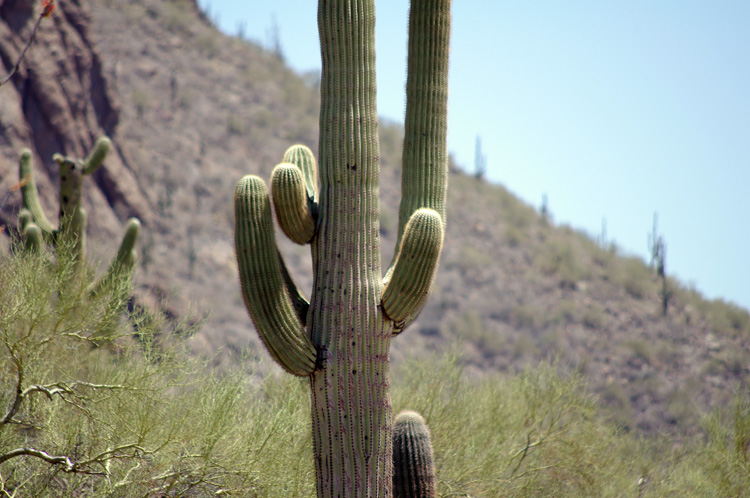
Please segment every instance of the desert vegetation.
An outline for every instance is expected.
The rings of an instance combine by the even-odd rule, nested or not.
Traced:
[[[307,381],[273,374],[260,380],[253,375],[254,361],[241,362],[220,374],[185,348],[187,336],[173,333],[178,327],[161,317],[115,312],[112,296],[127,296],[128,278],[95,299],[83,299],[92,272],[73,284],[70,280],[75,264],[66,250],[53,254],[25,252],[18,241],[11,252],[0,255],[0,338],[1,342],[0,496],[109,496],[116,497],[169,496],[311,497],[315,494]],[[462,369],[457,353],[405,362],[394,370],[393,410],[417,409],[432,431],[438,496],[576,497],[746,496],[750,478],[747,449],[750,438],[750,407],[746,393],[738,393],[730,414],[711,413],[700,420],[705,435],[675,447],[671,438],[642,438],[624,431],[603,415],[580,374],[564,374],[556,363],[545,363],[508,375],[493,374],[477,380]]]
[[[188,8],[190,2],[109,0],[92,4],[92,32],[101,42],[107,73],[116,78],[123,111],[115,142],[139,171],[139,187],[154,210],[139,240],[140,264],[103,271],[97,259],[80,256],[115,252],[93,229],[88,253],[82,253],[75,237],[36,236],[28,213],[14,224],[23,203],[18,192],[27,185],[11,165],[0,164],[3,221],[0,260],[0,497],[316,496],[309,381],[283,375],[251,337],[231,252],[232,182],[249,171],[268,176],[289,142],[316,144],[320,78],[295,76],[278,57],[243,40],[224,36]],[[393,411],[418,410],[431,433],[437,497],[635,496],[750,496],[750,405],[746,389],[750,313],[730,302],[705,300],[699,292],[642,261],[570,227],[556,225],[546,201],[542,212],[518,200],[509,190],[464,171],[449,159],[448,223],[440,268],[424,311],[392,350],[391,393]],[[398,181],[404,129],[397,125],[380,121],[382,262],[393,259],[400,230]],[[206,325],[200,328],[180,307],[142,306],[142,295],[157,292],[178,303],[208,296]],[[281,253],[303,288],[311,288],[310,262],[297,247],[279,241]],[[101,179],[87,181],[117,200]],[[127,218],[122,201],[115,220]]]

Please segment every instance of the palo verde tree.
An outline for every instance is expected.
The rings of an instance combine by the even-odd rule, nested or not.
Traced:
[[[379,147],[375,73],[374,0],[319,0],[318,19],[322,59],[321,103],[318,163],[308,148],[294,145],[272,173],[271,190],[278,219],[285,234],[298,243],[311,245],[314,280],[310,301],[303,296],[291,278],[275,244],[269,193],[263,180],[255,176],[242,177],[235,189],[235,240],[243,299],[263,342],[274,359],[288,372],[309,378],[311,390],[313,447],[316,468],[318,497],[391,497],[392,479],[392,411],[390,399],[389,354],[391,339],[403,331],[417,316],[425,302],[436,270],[444,236],[447,183],[446,134],[450,21],[450,0],[411,0],[409,24],[407,95],[398,248],[388,270],[382,274],[379,232]]]

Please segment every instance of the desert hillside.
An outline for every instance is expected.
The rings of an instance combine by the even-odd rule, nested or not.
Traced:
[[[0,196],[9,195],[0,210],[4,251],[19,208],[17,161],[22,146],[33,150],[41,200],[49,214],[57,210],[55,152],[82,157],[100,134],[108,134],[115,146],[105,164],[85,186],[91,245],[103,263],[111,258],[123,221],[137,215],[144,223],[137,276],[139,300],[172,316],[206,320],[192,346],[197,353],[213,356],[217,366],[248,357],[262,359],[261,374],[273,368],[255,334],[241,300],[234,257],[232,192],[237,179],[250,172],[267,178],[289,144],[302,143],[316,149],[319,103],[316,76],[294,74],[278,57],[260,47],[220,33],[200,12],[194,0],[67,0],[44,23],[17,76],[0,89]],[[393,344],[393,361],[458,348],[466,371],[478,377],[489,371],[507,372],[553,358],[562,371],[582,371],[602,403],[623,428],[641,433],[695,433],[702,413],[727,405],[737,388],[749,381],[750,317],[747,311],[720,301],[705,301],[698,291],[670,279],[671,298],[666,316],[661,310],[659,277],[645,262],[620,255],[616,247],[598,242],[570,227],[558,225],[499,186],[474,177],[452,165],[446,243],[434,291],[419,320]],[[389,261],[394,247],[400,184],[399,169],[402,129],[396,124],[381,122],[381,227],[385,261]],[[0,5],[0,58],[7,74],[29,36],[36,16],[28,1],[7,0]],[[310,252],[278,236],[288,264],[303,289],[311,287]]]

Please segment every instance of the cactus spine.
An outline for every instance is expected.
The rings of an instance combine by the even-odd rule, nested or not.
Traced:
[[[433,460],[433,452],[428,427],[420,414],[413,411],[403,411],[395,418],[393,433],[393,461],[394,465],[393,488],[393,498],[437,498],[435,479],[435,472]]]
[[[319,498],[390,497],[392,486],[392,415],[389,386],[390,339],[415,319],[424,303],[434,276],[443,240],[447,183],[446,127],[450,0],[412,0],[410,12],[406,123],[403,158],[402,190],[397,253],[384,278],[381,271],[379,228],[379,142],[377,128],[374,28],[374,0],[319,0],[318,15],[322,60],[320,131],[317,170],[312,153],[296,145],[285,154],[284,163],[274,171],[271,188],[281,228],[296,243],[311,243],[314,283],[309,302],[293,282],[276,247],[268,191],[262,179],[248,175],[238,182],[235,192],[235,241],[243,298],[262,341],[274,359],[288,372],[309,378],[311,389],[313,446]]]

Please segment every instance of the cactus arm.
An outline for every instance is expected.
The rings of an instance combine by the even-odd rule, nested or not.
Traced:
[[[33,223],[33,217],[32,212],[25,208],[20,208],[18,215],[18,228],[21,233],[29,223]]]
[[[76,211],[71,222],[71,228],[75,238],[75,244],[74,248],[75,260],[78,268],[82,268],[86,257],[86,238],[87,216],[86,212],[83,208],[79,207]]]
[[[445,230],[447,181],[448,175],[446,138],[447,128],[448,61],[450,39],[450,0],[412,0],[410,8],[409,27],[406,110],[404,143],[402,157],[402,197],[399,212],[398,248],[408,221],[417,209],[427,207],[434,209],[441,216]]]
[[[287,290],[279,261],[279,256],[276,246],[268,191],[264,182],[256,176],[247,175],[238,182],[235,191],[235,244],[243,299],[263,343],[273,358],[288,372],[301,376],[308,376],[315,370],[316,350],[305,334]]]
[[[393,432],[393,498],[436,498],[437,496],[434,462],[429,430],[424,420],[419,413],[411,411],[403,411],[395,418]]]
[[[425,303],[436,272],[443,241],[443,229],[441,216],[432,209],[422,208],[414,213],[407,224],[392,270],[388,276],[382,298],[382,306],[386,315],[396,323],[394,335],[398,334],[416,318]]]
[[[309,301],[304,296],[301,291],[292,278],[287,268],[282,255],[277,248],[277,254],[282,277],[293,306],[303,327],[305,327],[307,323],[307,315],[310,305]]]
[[[46,234],[51,234],[55,232],[55,229],[49,221],[44,212],[39,202],[36,184],[34,179],[32,163],[32,155],[30,150],[24,149],[21,154],[19,164],[19,175],[21,183],[22,201],[23,207],[32,213],[34,223]]]
[[[87,175],[91,174],[99,168],[103,162],[111,147],[111,142],[109,138],[105,136],[101,136],[96,142],[89,154],[83,162],[82,169],[82,174]]]
[[[23,227],[22,234],[25,251],[31,253],[37,253],[41,250],[43,239],[41,229],[34,222],[29,222]]]
[[[311,241],[315,232],[315,221],[309,208],[305,182],[301,170],[292,163],[281,163],[274,168],[271,178],[271,188],[273,196],[273,203],[279,224],[286,235],[294,242],[298,244],[305,244]]]
[[[133,268],[137,260],[137,253],[135,249],[135,245],[141,228],[141,222],[136,218],[130,218],[126,223],[123,238],[117,253],[105,275],[89,286],[88,292],[90,296],[96,295],[120,273],[129,273]]]
[[[307,197],[313,217],[316,215],[318,199],[318,190],[317,183],[318,179],[317,164],[313,153],[308,147],[299,144],[289,147],[286,151],[282,162],[296,165],[302,172],[304,178]]]

